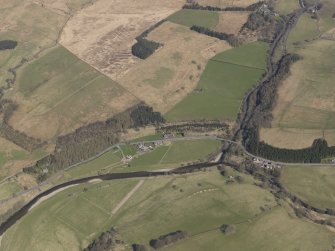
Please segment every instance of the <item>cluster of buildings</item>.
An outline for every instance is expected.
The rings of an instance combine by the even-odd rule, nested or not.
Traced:
[[[270,161],[265,159],[254,157],[252,159],[254,163],[255,163],[261,166],[262,168],[272,170],[277,168],[281,168],[281,165]]]

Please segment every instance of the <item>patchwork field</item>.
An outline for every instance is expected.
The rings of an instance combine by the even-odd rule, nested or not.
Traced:
[[[267,48],[267,43],[252,43],[223,52],[212,58],[208,63],[195,90],[178,104],[165,114],[166,118],[171,121],[205,119],[235,120],[242,100],[246,92],[254,85],[255,85],[265,71],[265,60]]]
[[[322,250],[332,250],[334,239],[334,234],[329,231],[325,228],[314,224],[297,219],[289,209],[278,207],[267,213],[263,216],[249,222],[242,223],[237,225],[235,234],[226,236],[217,230],[203,233],[195,236],[166,249],[169,251],[175,251],[192,250],[196,251],[209,250],[221,250],[238,251],[242,250],[255,251],[266,251],[270,250],[275,251],[290,250],[288,251],[299,250],[309,251]]]
[[[116,148],[91,161],[71,168],[67,170],[61,180],[69,180],[81,177],[96,175],[100,173],[115,172],[130,172],[137,171],[154,170],[179,167],[181,164],[185,164],[201,160],[207,159],[209,155],[219,150],[221,145],[219,141],[211,140],[192,140],[184,141],[169,142],[156,148],[152,151],[145,153],[137,154],[137,144],[129,145],[124,145],[119,148],[121,149]],[[134,159],[128,164],[122,161],[122,158],[128,155],[134,156]]]
[[[59,46],[50,50],[35,61],[20,69],[18,73],[18,82],[14,89],[16,93],[13,97],[19,105],[19,109],[14,114],[10,121],[14,128],[19,129],[29,135],[48,140],[60,134],[68,132],[88,122],[92,121],[103,120],[113,115],[122,111],[138,102],[139,101],[117,84],[77,58],[63,47]]]
[[[38,56],[39,53],[45,49],[55,45],[62,27],[70,16],[76,11],[80,9],[87,4],[89,0],[79,1],[81,0],[72,0],[68,1],[62,0],[56,2],[48,0],[44,1],[42,6],[41,1],[35,1],[13,0],[14,1],[1,0],[0,3],[1,7],[0,14],[0,40],[5,39],[12,39],[18,41],[18,47],[14,50],[0,51],[0,86],[6,85],[5,80],[12,77],[10,73],[7,70],[14,67],[20,63],[23,58],[30,60]]]
[[[219,13],[214,11],[200,10],[187,9],[183,9],[173,14],[167,18],[168,21],[183,25],[190,27],[194,25],[200,26],[208,28],[213,28],[218,24],[219,20]]]
[[[335,45],[334,41],[320,39],[300,47],[296,52],[304,58],[294,64],[291,70],[292,74],[286,79],[280,88],[278,93],[279,97],[273,113],[274,117],[271,129],[261,129],[261,139],[275,146],[281,147],[298,148],[310,146],[315,138],[319,138],[324,136],[330,145],[335,145],[335,139],[334,135],[335,129],[335,97],[334,95],[335,91],[333,82],[334,68]]]
[[[120,168],[116,168],[115,171],[136,171],[172,168],[175,168],[182,164],[185,164],[207,159],[209,155],[218,151],[221,145],[219,141],[209,140],[192,140],[190,141],[178,141],[172,142],[168,145],[161,146],[157,148],[151,152],[134,158],[134,160],[130,162],[130,167]]]
[[[127,72],[130,67],[136,64],[139,60],[131,55],[131,47],[135,42],[135,38],[142,32],[159,21],[165,18],[181,8],[184,2],[183,0],[164,1],[162,0],[143,0],[137,1],[125,0],[100,0],[75,15],[67,24],[61,36],[60,43],[71,51],[80,58],[109,76],[116,81]]]
[[[170,232],[178,230],[188,231],[188,238],[166,248],[168,250],[234,250],[242,250],[247,247],[251,250],[281,250],[283,239],[287,250],[298,248],[305,250],[328,250],[334,243],[334,234],[323,227],[299,220],[292,213],[290,209],[278,206],[272,194],[254,185],[251,177],[245,176],[243,183],[226,184],[227,179],[215,171],[204,173],[170,177],[163,177],[141,181],[134,179],[123,181],[101,182],[74,186],[55,195],[34,208],[2,237],[1,250],[46,250],[80,250],[101,232],[113,226],[118,230],[122,239],[128,244],[139,243],[148,246],[149,240]],[[236,232],[227,236],[223,235],[218,228],[223,224],[235,224]],[[120,202],[135,186],[139,187],[130,198],[120,206]],[[231,175],[237,175],[234,171],[228,170]],[[267,208],[263,212],[260,208]],[[282,235],[280,240],[277,235]],[[14,240],[20,238],[19,242]]]
[[[124,238],[128,241],[135,240],[147,243],[149,239],[159,234],[175,230],[177,224],[184,229],[194,231],[216,227],[219,219],[234,222],[241,216],[247,219],[260,211],[259,206],[266,204],[273,205],[274,202],[270,195],[260,189],[248,184],[239,186],[225,186],[223,178],[216,172],[200,176],[196,175],[173,178],[169,177],[146,180],[142,186],[115,216],[110,213],[117,204],[135,185],[138,181],[134,180],[106,182],[76,186],[59,193],[36,208],[5,235],[1,244],[1,250],[22,250],[22,246],[32,250],[42,250],[46,247],[50,250],[77,250],[87,245],[87,241],[91,239],[101,231],[113,224],[118,227]],[[210,193],[220,201],[210,199],[206,194],[192,195],[198,191],[211,188],[216,190]],[[224,194],[228,191],[239,191],[243,188],[247,188],[244,193],[231,199]],[[197,224],[192,220],[198,217],[203,218],[203,225]],[[168,213],[169,217],[179,218],[175,221],[167,221],[163,220]],[[161,207],[167,203],[170,203],[174,200],[174,207]],[[187,214],[197,205],[198,213]],[[20,242],[10,241],[15,235],[15,239],[20,236]],[[251,196],[257,196],[257,200],[250,200]],[[44,238],[36,243],[37,236]],[[237,208],[234,213],[230,212],[233,207]],[[206,208],[207,214],[200,213]],[[175,185],[179,189],[173,189],[171,185]],[[151,221],[147,221],[147,217],[151,217]],[[143,231],[136,231],[139,227]],[[149,224],[143,225],[144,221]],[[184,182],[186,177],[188,183]],[[183,192],[178,191],[183,188]],[[207,211],[208,206],[211,210]],[[201,188],[198,183],[202,184]],[[248,203],[248,207],[244,206]]]
[[[188,27],[169,22],[165,22],[149,34],[148,39],[164,44],[161,48],[148,58],[140,63],[132,67],[118,82],[131,93],[133,93],[140,99],[144,101],[155,109],[161,112],[166,112],[182,99],[194,89],[206,64],[209,59],[219,52],[226,50],[231,47],[226,42],[191,31]]]
[[[326,166],[315,166],[311,167],[301,166],[288,166],[283,168],[281,177],[281,181],[284,186],[291,192],[296,195],[300,198],[314,206],[325,209],[326,208],[331,208],[335,209],[335,166],[324,167]]]

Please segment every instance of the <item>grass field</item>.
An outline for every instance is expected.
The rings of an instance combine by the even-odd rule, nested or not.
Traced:
[[[335,45],[333,41],[320,39],[300,47],[295,51],[304,58],[294,64],[291,69],[291,74],[280,87],[278,92],[279,96],[278,101],[273,111],[274,119],[272,123],[272,128],[262,129],[261,134],[261,138],[268,143],[280,147],[285,147],[298,148],[310,146],[315,138],[325,137],[331,145],[335,144],[334,131],[335,133],[335,101],[335,88],[333,84],[333,76],[335,49]]]
[[[179,176],[147,179],[129,200],[115,214],[111,214],[112,210],[139,181],[135,179],[124,181],[101,182],[74,186],[58,193],[32,210],[3,236],[0,249],[5,251],[38,250],[81,250],[94,238],[101,232],[113,226],[118,230],[122,239],[128,244],[139,243],[148,246],[149,240],[172,231],[181,230],[187,231],[190,237],[165,249],[170,250],[284,250],[318,250],[328,250],[334,242],[334,234],[323,227],[299,220],[293,216],[291,210],[285,207],[279,207],[271,193],[254,185],[254,180],[249,176],[244,176],[244,182],[240,184],[236,183],[228,185],[225,178],[216,171],[210,172]],[[224,224],[236,224],[236,232],[228,236],[224,236],[218,229],[219,225]],[[234,171],[228,170],[231,175],[237,175]],[[261,207],[269,209],[263,213]]]
[[[206,64],[210,58],[222,51],[231,48],[225,41],[220,40],[191,31],[188,27],[167,21],[155,29],[149,34],[148,39],[158,42],[164,45],[148,58],[135,65],[123,76],[119,78],[118,82],[126,89],[151,106],[156,110],[164,113],[170,109],[177,103],[190,93],[195,87]]]
[[[100,172],[99,171],[111,168],[115,165],[121,162],[122,158],[122,155],[120,151],[116,150],[108,152],[97,158],[89,162],[70,168],[66,173],[66,177],[71,179],[88,176],[96,175]]]
[[[246,92],[254,85],[255,85],[265,71],[265,57],[267,48],[267,44],[263,43],[253,43],[226,51],[217,55],[210,60],[205,69],[195,90],[168,112],[164,116],[171,121],[201,119],[218,119],[235,120],[242,100]]]
[[[193,140],[189,141],[178,141],[169,143],[166,145],[160,146],[150,152],[137,155],[137,146],[134,144],[130,144],[122,145],[120,150],[116,148],[106,153],[95,159],[83,164],[71,168],[67,170],[61,180],[62,181],[95,175],[100,173],[115,172],[123,172],[140,171],[171,168],[175,168],[185,163],[206,159],[211,153],[215,153],[220,148],[220,142],[213,140]],[[128,155],[134,156],[134,159],[130,162],[128,167],[126,163],[122,162],[122,157]]]
[[[219,13],[214,11],[198,10],[182,9],[168,17],[167,20],[178,24],[183,25],[190,27],[194,25],[200,26],[208,28],[213,28],[218,24],[219,20]]]
[[[15,128],[19,128],[28,134],[40,138],[49,139],[73,129],[81,125],[86,122],[106,119],[114,114],[122,111],[138,101],[138,100],[122,89],[119,85],[103,75],[90,66],[80,60],[63,47],[58,46],[23,68],[18,73],[18,82],[16,87],[17,93],[15,97],[19,105],[19,110],[15,112],[11,122]]]
[[[284,186],[291,192],[299,197],[305,201],[316,207],[325,208],[331,208],[335,209],[335,167],[333,166],[326,167],[316,166],[311,167],[301,166],[288,166],[282,169],[281,181]]]
[[[300,8],[299,2],[298,1],[284,0],[277,0],[275,3],[275,10],[279,12],[281,14],[286,15],[293,12],[295,10]]]
[[[229,186],[225,185],[225,180],[216,172],[211,173],[187,176],[159,178],[145,181],[142,186],[136,193],[121,209],[118,213],[112,216],[111,211],[116,205],[135,185],[138,181],[134,180],[105,182],[76,186],[61,192],[35,208],[4,236],[1,245],[1,250],[22,250],[23,246],[27,250],[44,250],[47,246],[49,250],[77,250],[84,247],[89,240],[111,225],[116,226],[125,240],[131,243],[136,241],[147,243],[149,239],[157,235],[181,228],[191,233],[215,227],[223,221],[230,222],[251,218],[260,211],[259,206],[276,204],[270,194],[250,184],[233,185]],[[207,189],[215,189],[211,192],[195,193]],[[15,242],[12,238],[20,238],[20,242]],[[232,198],[226,194],[236,194]],[[209,193],[216,199],[205,195]],[[173,207],[163,205],[170,205],[173,200]],[[83,192],[84,186],[88,191]]]
[[[1,184],[0,185],[0,200],[11,196],[13,194],[17,192],[22,190],[22,188],[15,182],[5,182]]]
[[[214,153],[219,149],[220,145],[220,141],[208,140],[192,140],[190,141],[178,141],[172,142],[168,145],[164,145],[157,148],[151,152],[139,156],[134,158],[134,160],[130,162],[130,168],[123,169],[125,168],[120,169],[120,171],[138,171],[142,170],[165,169],[171,167],[175,168],[182,163],[185,164],[189,162],[193,162],[199,160],[203,160],[207,158],[209,154]],[[119,170],[117,168],[114,170]]]
[[[293,216],[293,213],[280,207],[274,209],[270,212],[250,222],[239,224],[236,227],[236,231],[233,235],[225,236],[219,231],[214,231],[206,232],[181,242],[167,249],[169,251],[175,251],[192,250],[196,251],[209,250],[238,251],[242,250],[255,251],[266,251],[270,250],[275,251],[289,251],[302,250],[306,251],[327,250],[331,250],[334,243],[334,234],[323,227],[299,220]]]
[[[318,29],[318,24],[317,20],[311,18],[311,14],[307,13],[301,16],[297,24],[293,29],[289,36],[288,41],[289,45],[292,44],[290,45],[297,43],[304,43],[305,41],[309,41],[314,39],[317,38],[320,33]]]

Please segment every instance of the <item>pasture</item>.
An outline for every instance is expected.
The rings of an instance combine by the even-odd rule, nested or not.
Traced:
[[[22,186],[21,188],[16,182],[9,181],[11,182],[5,182],[0,184],[0,200],[4,199],[11,196],[12,195],[17,192],[21,191],[22,190]]]
[[[277,207],[268,212],[260,216],[247,222],[244,222],[236,225],[236,233],[226,236],[218,230],[214,230],[201,233],[165,249],[171,251],[194,250],[194,251],[211,250],[236,251],[244,250],[253,251],[266,251],[270,250],[274,251],[291,250],[289,251],[298,250],[310,251],[321,250],[331,250],[334,243],[334,233],[328,230],[324,227],[300,220],[294,216],[294,213],[288,208]]]
[[[335,209],[335,167],[333,166],[326,167],[322,166],[314,166],[310,167],[302,166],[287,166],[282,169],[282,172],[280,180],[286,189],[308,203],[316,207],[323,208],[331,208]]]
[[[130,167],[116,168],[116,171],[137,171],[172,168],[175,168],[183,164],[191,163],[200,160],[206,160],[210,154],[214,153],[218,151],[220,146],[220,142],[213,140],[187,140],[183,141],[175,141],[165,145],[159,147],[148,153],[141,155],[137,156],[129,163]]]
[[[128,192],[134,188],[139,181],[135,179],[93,183],[75,186],[59,192],[33,209],[3,236],[1,244],[1,250],[46,250],[80,250],[86,246],[89,241],[111,226],[116,226],[123,240],[129,244],[136,243],[148,244],[149,240],[163,234],[180,229],[187,231],[192,235],[206,231],[210,229],[217,228],[223,223],[237,223],[241,221],[247,221],[262,213],[260,207],[273,208],[276,204],[272,195],[268,192],[257,187],[252,184],[253,180],[245,179],[245,183],[226,185],[226,179],[216,171],[172,177],[163,177],[152,179],[146,179],[142,185],[129,200],[124,203],[116,213],[111,213]],[[19,242],[13,240],[20,238]]]
[[[165,113],[186,96],[194,89],[206,64],[211,57],[220,52],[231,48],[226,42],[191,31],[188,27],[166,21],[149,34],[148,39],[164,45],[148,58],[140,63],[133,66],[124,76],[119,79],[118,83],[131,93],[132,93],[158,111]]]
[[[299,2],[298,1],[284,0],[276,0],[275,3],[275,10],[279,12],[281,14],[286,15],[293,12],[295,10],[300,8]]]
[[[335,46],[333,41],[320,39],[300,47],[296,52],[304,58],[294,64],[291,69],[291,75],[283,82],[278,91],[278,100],[273,111],[274,119],[272,122],[272,128],[261,129],[261,139],[272,145],[279,147],[300,148],[310,146],[315,138],[320,138],[324,136],[330,145],[335,145],[335,140],[334,136],[335,128],[335,103],[333,77]]]
[[[112,151],[108,152],[93,160],[88,162],[71,168],[66,171],[66,175],[67,179],[74,179],[82,177],[97,175],[100,172],[111,169],[116,165],[120,164],[122,159],[121,151],[117,150],[110,150]]]
[[[137,153],[137,144],[127,144],[123,145],[119,148],[115,148],[94,159],[82,164],[67,169],[62,177],[55,182],[57,183],[69,180],[106,173],[117,172],[125,172],[144,171],[171,168],[176,168],[183,164],[195,162],[200,160],[204,161],[208,158],[210,154],[216,153],[220,148],[220,142],[213,140],[180,140],[182,141],[168,142],[163,145],[158,147],[151,151],[142,153]],[[123,162],[122,159],[128,155],[133,156],[133,160],[128,163]]]
[[[265,57],[267,48],[267,44],[258,42],[249,44],[223,52],[215,56],[208,62],[197,86],[190,94],[164,115],[169,121],[188,120],[206,119],[235,120],[242,100],[247,91],[255,85],[265,71]]]
[[[218,24],[219,20],[219,13],[214,11],[200,10],[186,9],[182,9],[168,17],[167,20],[168,20],[175,23],[189,27],[193,26],[194,25],[200,26],[208,28],[213,28]]]
[[[119,85],[100,73],[90,66],[80,60],[67,50],[61,46],[57,46],[49,51],[38,59],[20,69],[18,73],[17,85],[15,87],[16,93],[14,97],[19,105],[19,109],[14,114],[10,122],[14,128],[18,128],[27,134],[38,138],[47,139],[51,139],[63,133],[66,133],[84,124],[92,121],[103,120],[113,115],[122,111],[139,101],[130,94],[122,89]]]
[[[241,12],[235,11],[222,11],[224,12],[219,12],[219,21],[217,25],[215,26],[214,30],[220,32],[225,32],[223,33],[238,35],[238,34],[242,27],[246,22],[250,13],[245,11]]]

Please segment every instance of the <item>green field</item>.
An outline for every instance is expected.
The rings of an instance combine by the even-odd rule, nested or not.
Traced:
[[[191,140],[189,141],[175,141],[168,145],[164,145],[159,147],[148,153],[139,156],[134,158],[130,163],[130,167],[125,169],[126,168],[117,168],[114,170],[121,171],[137,171],[158,169],[175,168],[181,164],[185,164],[199,160],[203,160],[207,158],[209,154],[214,153],[219,149],[220,145],[220,141],[210,140]]]
[[[279,12],[281,14],[286,15],[293,12],[295,10],[300,8],[299,2],[298,1],[286,0],[277,0],[275,3],[275,10]]]
[[[77,178],[90,176],[108,172],[122,172],[141,171],[158,169],[173,168],[179,167],[180,165],[199,160],[205,160],[209,154],[215,153],[220,148],[220,142],[215,140],[196,140],[182,141],[178,141],[172,142],[168,145],[163,145],[158,147],[153,150],[146,153],[140,154],[137,153],[137,144],[132,144],[122,145],[121,150],[113,149],[97,158],[88,162],[71,168],[66,171],[61,181],[68,180]],[[134,156],[134,159],[129,164],[129,166],[122,162],[122,157],[129,155]]]
[[[131,105],[134,101],[126,97],[128,94],[116,83],[76,57],[62,46],[58,46],[49,50],[39,58],[23,67],[18,70],[17,84],[15,88],[19,95],[18,103],[21,108],[14,115],[22,118],[25,122],[23,128],[33,135],[39,135],[36,137],[52,137],[56,136],[61,132],[65,132],[90,121],[102,120],[104,116],[111,116],[121,111]],[[111,102],[116,98],[119,98],[124,96],[124,100],[119,102],[116,108]],[[38,128],[34,124],[39,124]]]
[[[21,191],[23,189],[15,182],[9,181],[3,182],[5,183],[0,184],[0,200],[3,199],[10,197],[12,195],[17,192]]]
[[[297,24],[293,29],[289,36],[288,41],[289,44],[302,43],[307,40],[313,40],[313,39],[318,37],[319,33],[318,28],[318,24],[316,20],[311,18],[311,15],[306,13],[301,16]]]
[[[108,152],[97,158],[89,162],[70,168],[66,173],[66,177],[71,179],[76,178],[88,176],[97,175],[100,171],[108,169],[109,170],[120,163],[122,159],[122,154],[118,151],[113,150],[109,152]]]
[[[164,115],[170,121],[204,119],[218,119],[235,120],[242,100],[247,91],[254,85],[255,85],[265,71],[265,63],[267,44],[258,42],[249,44],[220,53],[210,60],[207,65],[195,90]]]
[[[134,241],[145,242],[159,234],[181,228],[194,233],[198,231],[217,227],[222,221],[231,222],[248,219],[260,212],[259,207],[265,204],[273,205],[275,202],[270,194],[250,184],[226,186],[223,178],[216,172],[211,173],[187,176],[159,178],[145,181],[143,185],[115,216],[109,214],[115,206],[134,186],[138,182],[135,180],[106,182],[76,186],[59,193],[36,208],[19,222],[17,226],[12,228],[2,241],[1,250],[20,250],[24,247],[28,250],[41,250],[46,247],[50,250],[76,250],[88,240],[92,238],[105,228],[112,224],[118,227],[124,239],[130,242]],[[206,189],[218,189],[210,193],[214,199],[204,194],[193,195],[194,193]],[[11,241],[12,236],[20,238],[20,242]],[[86,192],[82,191],[85,186],[89,190]],[[226,194],[236,194],[233,198]],[[174,207],[164,206],[172,204],[173,201]],[[36,242],[36,237],[41,240]]]
[[[194,25],[200,26],[208,28],[213,28],[218,24],[219,20],[219,16],[218,12],[213,11],[201,10],[197,10],[183,9],[168,17],[167,20],[178,24],[190,27]]]
[[[1,243],[0,250],[56,250],[82,250],[94,236],[98,235],[100,231],[102,231],[111,224],[111,211],[117,204],[132,188],[136,184],[136,180],[129,180],[127,181],[120,181],[106,182],[95,184],[88,184],[72,187],[60,193],[43,203],[32,211],[28,216],[24,218],[6,234],[5,240]],[[20,237],[20,241],[15,241],[18,234]],[[83,191],[85,187],[88,191]]]
[[[218,231],[205,232],[199,235],[180,242],[167,249],[169,251],[178,251],[191,250],[198,251],[209,250],[238,251],[242,250],[255,251],[298,251],[296,250],[313,251],[330,250],[334,242],[334,235],[324,227],[300,220],[294,217],[293,214],[294,213],[279,207],[263,216],[249,222],[236,225],[236,231],[234,234],[227,236]]]
[[[272,194],[254,185],[254,180],[249,176],[241,175],[245,178],[243,183],[226,184],[226,178],[220,175],[218,171],[187,175],[146,179],[136,192],[114,215],[110,213],[122,199],[139,181],[135,179],[85,184],[72,187],[58,193],[32,210],[25,216],[3,236],[0,249],[5,251],[38,250],[81,250],[102,231],[114,226],[118,231],[122,239],[128,244],[139,243],[148,246],[149,240],[172,231],[180,230],[187,231],[190,237],[174,245],[167,247],[166,250],[221,250],[225,251],[238,250],[312,250],[328,250],[334,242],[334,234],[320,226],[297,219],[289,208],[278,206]],[[236,224],[236,232],[228,236],[224,236],[217,228],[222,224]],[[234,170],[229,170],[230,175],[237,175]],[[268,209],[263,211],[260,207]]]
[[[271,128],[265,129],[267,136],[262,139],[268,143],[280,147],[288,147],[297,140],[304,142],[300,147],[306,147],[310,146],[315,138],[319,138],[324,136],[330,145],[334,145],[335,117],[334,103],[335,95],[335,88],[333,79],[335,63],[334,64],[335,49],[335,45],[333,41],[320,39],[310,43],[296,48],[296,52],[303,58],[293,65],[291,69],[291,73],[279,90],[279,99],[274,109],[274,117]],[[278,138],[282,139],[282,143],[278,145]],[[279,136],[276,135],[279,128],[281,132]],[[291,133],[292,129],[295,132]]]
[[[331,208],[335,209],[335,167],[333,166],[326,167],[322,166],[315,166],[311,167],[301,166],[287,166],[282,170],[281,181],[284,186],[291,192],[297,195],[298,197],[316,207],[324,208]]]

